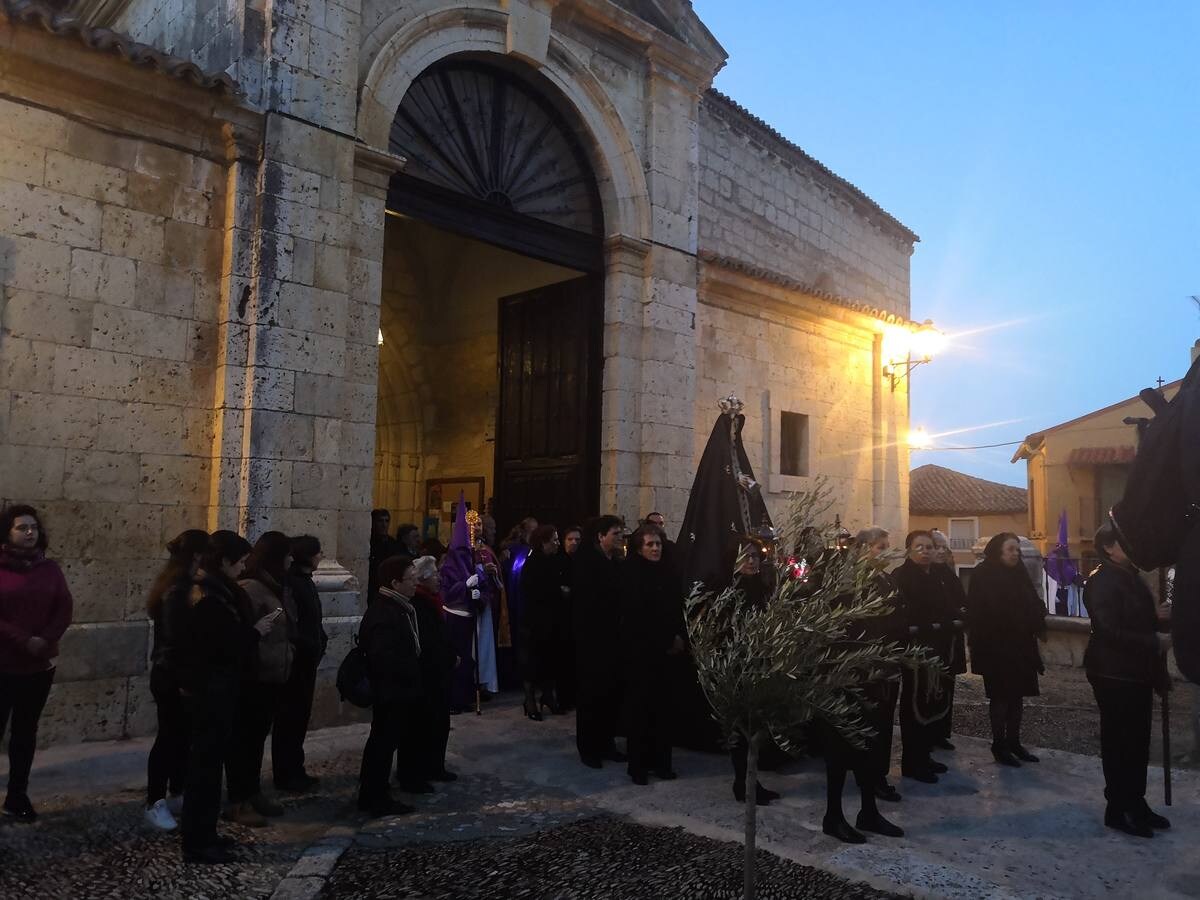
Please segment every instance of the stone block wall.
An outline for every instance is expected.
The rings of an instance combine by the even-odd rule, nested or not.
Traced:
[[[53,556],[60,560],[75,599],[75,624],[66,637],[43,740],[66,734],[99,738],[145,728],[154,718],[143,682],[148,652],[145,597],[168,540],[186,527],[206,527],[209,488],[213,382],[225,183],[223,165],[209,158],[148,139],[124,136],[69,116],[6,99],[0,101],[0,118],[7,126],[0,140],[0,499],[34,503],[44,514]]]
[[[700,104],[699,137],[700,182],[699,195],[699,248],[786,276],[796,281],[906,318],[909,313],[910,254],[915,237],[854,189],[721,96],[710,92]]]
[[[717,416],[717,400],[733,392],[745,402],[746,425],[743,434],[746,450],[773,518],[780,522],[786,511],[788,491],[812,488],[817,475],[827,476],[837,502],[836,510],[850,529],[874,524],[871,430],[873,392],[872,337],[869,332],[852,333],[816,322],[800,323],[705,303],[703,295],[697,309],[698,354],[694,442],[695,459],[699,459]],[[809,430],[810,478],[780,476],[778,423],[781,410],[808,415]]]

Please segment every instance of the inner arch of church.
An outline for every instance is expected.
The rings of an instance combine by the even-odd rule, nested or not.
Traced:
[[[395,115],[388,150],[408,161],[389,186],[383,262],[374,504],[391,510],[394,520],[418,523],[423,535],[448,540],[452,506],[462,488],[473,506],[495,498],[494,512],[502,529],[526,513],[563,524],[595,512],[598,496],[604,216],[585,140],[564,102],[518,62],[479,54],[443,59],[414,79]]]

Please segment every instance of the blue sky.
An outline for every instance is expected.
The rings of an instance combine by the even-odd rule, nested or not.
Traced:
[[[976,445],[1012,440],[1130,396],[1160,377],[1172,381],[1186,372],[1189,347],[1200,335],[1200,310],[1188,299],[1200,286],[1200,3],[1013,2],[1000,4],[932,2],[820,4],[774,0],[694,0],[695,9],[731,56],[716,85],[863,190],[921,236],[912,261],[912,316],[958,336],[943,356],[913,374],[912,420],[935,434],[1003,422],[941,439],[943,444]],[[933,462],[993,480],[1025,485],[1024,464],[1009,465],[1013,447],[992,450],[913,453],[913,466]]]

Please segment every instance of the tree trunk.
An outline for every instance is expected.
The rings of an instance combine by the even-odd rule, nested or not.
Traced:
[[[755,867],[756,843],[757,779],[759,736],[755,734],[748,738],[746,774],[745,781],[745,824],[744,847],[744,900],[754,900],[756,893],[756,871]]]

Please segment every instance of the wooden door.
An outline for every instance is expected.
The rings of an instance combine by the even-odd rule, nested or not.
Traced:
[[[554,523],[561,529],[597,513],[599,485],[599,451],[602,303],[600,278],[589,275],[500,300],[500,390],[496,445],[496,516],[501,535],[524,516],[535,516],[540,523]]]

